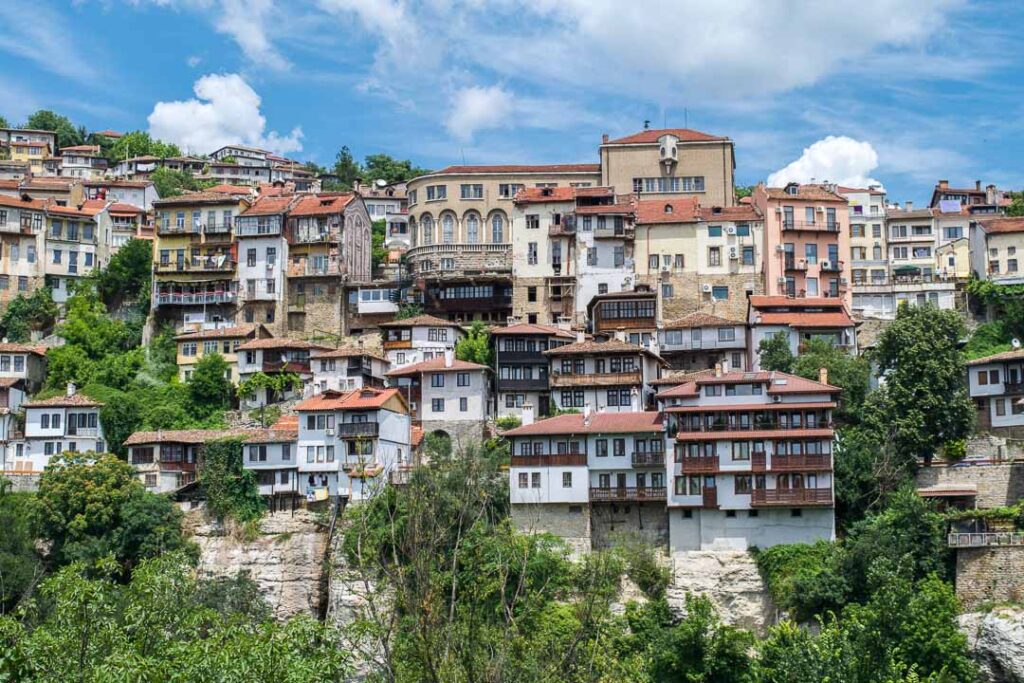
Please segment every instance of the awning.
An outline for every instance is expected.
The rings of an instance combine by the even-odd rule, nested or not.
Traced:
[[[937,486],[918,488],[917,492],[922,497],[930,498],[949,497],[977,497],[977,485],[961,485],[959,486]]]
[[[920,273],[920,269],[918,266],[908,265],[902,265],[894,268],[893,271],[894,274],[915,274]]]

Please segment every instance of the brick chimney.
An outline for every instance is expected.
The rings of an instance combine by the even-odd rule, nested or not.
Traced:
[[[909,200],[905,202],[904,206],[906,211],[912,211],[913,209],[913,201]]]
[[[938,183],[938,188],[943,189],[947,189],[948,187],[948,180],[939,180]]]
[[[609,142],[609,136],[607,133],[603,133],[602,136],[602,144],[605,144]]]

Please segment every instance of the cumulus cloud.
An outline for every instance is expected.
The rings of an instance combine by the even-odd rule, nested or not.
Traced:
[[[457,91],[452,99],[452,106],[446,121],[446,126],[451,135],[461,140],[470,140],[477,131],[503,127],[509,124],[515,107],[513,94],[498,86],[483,87],[474,86],[463,88]]]
[[[193,55],[188,57],[186,61],[187,65],[191,68],[195,68],[201,63],[202,59],[197,55]]]
[[[767,182],[769,186],[778,187],[790,182],[806,183],[813,181],[828,181],[848,186],[861,187],[882,184],[868,175],[879,166],[878,154],[870,143],[853,139],[845,136],[828,136],[804,149],[800,157],[769,176]]]
[[[182,101],[158,102],[148,118],[150,134],[157,138],[172,142],[194,153],[207,153],[227,144],[244,144],[263,148],[282,154],[302,150],[302,131],[300,127],[294,127],[290,133],[283,135],[274,131],[266,132],[266,119],[260,112],[261,98],[239,74],[211,74],[198,78],[193,87],[196,98]]]
[[[216,24],[216,30],[230,36],[236,41],[246,57],[256,64],[277,70],[287,69],[290,63],[280,54],[271,41],[267,27],[271,19],[274,8],[272,0],[221,0],[221,12]]]

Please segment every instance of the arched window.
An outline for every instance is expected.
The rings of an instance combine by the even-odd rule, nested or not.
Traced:
[[[491,219],[491,227],[492,231],[491,242],[497,244],[504,243],[504,223],[502,215],[495,213]]]
[[[421,223],[422,245],[429,245],[433,244],[433,223],[432,218],[428,215],[426,215],[421,218],[420,225]]]
[[[479,242],[479,217],[474,213],[470,213],[465,217],[466,233],[466,239],[468,243],[474,244]]]
[[[450,244],[454,242],[454,219],[450,214],[442,217],[441,221],[442,223],[442,243],[446,244]]]

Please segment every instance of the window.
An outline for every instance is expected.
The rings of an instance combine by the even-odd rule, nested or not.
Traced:
[[[454,242],[454,218],[450,215],[446,215],[441,218],[442,234],[442,243],[449,244]]]
[[[465,219],[466,223],[467,242],[472,243],[479,243],[479,217],[475,214],[470,213]]]
[[[714,226],[708,226],[708,237],[721,237],[723,233],[722,226],[718,225]]]
[[[457,373],[457,386],[462,387],[466,387],[470,386],[470,378],[469,373],[465,372]]]
[[[53,258],[52,260],[53,264],[62,264],[62,250],[58,249],[54,249],[52,254]]]
[[[255,248],[247,249],[247,267],[256,267],[256,257],[257,251]]]
[[[427,201],[446,199],[446,186],[442,185],[437,185],[435,186],[429,186],[426,188],[427,194]]]
[[[672,284],[666,283],[662,285],[661,290],[663,299],[669,299],[674,298],[674,288]]]
[[[608,444],[607,439],[597,439],[595,442],[595,449],[597,457],[606,457],[608,454]]]
[[[431,373],[431,386],[435,388],[445,387],[445,378],[443,373]]]
[[[563,488],[572,488],[572,472],[562,472],[562,484]]]
[[[1005,399],[1000,398],[995,400],[995,411],[997,416],[1005,416],[1006,412],[1005,405]]]
[[[531,488],[537,489],[541,488],[541,476],[540,472],[531,472]]]
[[[533,303],[537,301],[537,286],[529,286],[527,289],[527,301]]]
[[[710,247],[708,251],[708,261],[710,266],[721,266],[721,248],[716,246],[717,247]]]
[[[483,199],[483,184],[462,184],[460,188],[461,199]]]
[[[277,258],[276,248],[272,247],[268,247],[266,250],[266,260],[268,266],[275,266]]]
[[[526,229],[539,229],[539,215],[535,214],[527,214],[526,217]]]
[[[727,300],[729,296],[728,286],[714,286],[712,289],[712,297],[716,300]]]
[[[468,412],[468,399],[465,397],[460,397],[459,402],[460,412]]]
[[[736,475],[734,478],[734,493],[737,495],[749,495],[752,489],[751,484],[751,475]]]
[[[586,250],[586,262],[588,266],[598,266],[598,254],[597,249],[592,247]]]
[[[503,218],[500,214],[496,214],[491,217],[492,243],[504,243],[504,222]]]
[[[674,259],[674,269],[680,270],[684,268],[684,254],[675,254]]]
[[[434,413],[443,413],[445,409],[445,399],[436,398],[431,400],[431,408]]]
[[[624,267],[624,247],[620,246],[616,246],[613,253],[614,255],[614,267],[619,268]]]
[[[613,440],[613,456],[622,457],[625,455],[625,439],[618,438]]]
[[[728,342],[735,341],[736,337],[735,328],[731,327],[722,327],[717,329],[718,339],[721,342]]]
[[[525,489],[529,487],[529,477],[528,473],[518,473],[518,488]]]
[[[755,250],[753,246],[742,246],[742,264],[747,266],[751,266],[755,265]]]
[[[659,265],[659,258],[657,254],[649,254],[648,268],[653,271],[658,269]]]
[[[538,261],[538,251],[536,242],[531,242],[527,244],[528,248],[528,265],[536,265]]]

